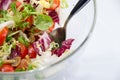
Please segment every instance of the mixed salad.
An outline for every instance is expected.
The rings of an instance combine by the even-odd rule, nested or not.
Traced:
[[[59,23],[60,19],[58,13],[60,8],[66,7],[68,6],[65,0],[0,0],[0,72],[9,72],[26,71],[35,69],[41,66],[42,65],[50,64],[50,61],[53,61],[52,62],[66,53],[70,51],[69,50],[74,39],[68,39],[62,42],[61,45],[60,45],[50,38],[49,33],[53,31]]]

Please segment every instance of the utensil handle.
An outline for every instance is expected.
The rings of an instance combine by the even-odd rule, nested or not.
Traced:
[[[72,10],[70,14],[66,20],[64,25],[64,29],[66,29],[67,25],[67,24],[73,15],[82,9],[90,0],[79,0],[75,6]]]
[[[73,9],[70,14],[71,17],[80,10],[91,0],[79,0],[76,5]]]

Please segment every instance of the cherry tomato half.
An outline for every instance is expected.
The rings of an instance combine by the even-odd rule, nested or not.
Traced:
[[[28,46],[28,54],[30,58],[36,58],[37,54],[34,49],[32,45]]]
[[[21,43],[17,45],[20,47],[21,52],[21,56],[20,56],[22,59],[25,58],[26,54],[27,56],[28,51],[25,45]]]
[[[5,40],[8,33],[8,29],[9,28],[5,27],[0,31],[0,46],[2,46]]]
[[[14,72],[14,68],[9,64],[4,64],[2,65],[0,70],[2,71],[0,72]]]

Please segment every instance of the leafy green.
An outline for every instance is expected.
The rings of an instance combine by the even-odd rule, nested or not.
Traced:
[[[29,44],[29,43],[23,36],[19,36],[18,39],[19,42],[26,45],[27,47]]]
[[[32,17],[33,15],[35,19],[34,20],[34,24],[36,27],[37,28],[40,30],[45,30],[49,29],[49,26],[50,28],[53,24],[52,18],[51,17],[47,15],[41,14],[35,11],[35,9],[29,4],[25,4],[23,5],[24,9],[22,11],[18,11],[18,8],[17,10],[16,6],[15,2],[14,2],[10,4],[10,7],[14,14],[14,16],[9,14],[7,11],[0,11],[1,15],[2,13],[2,18],[0,18],[0,22],[3,22],[11,19],[11,20],[15,21],[16,30],[17,29],[26,29],[24,28],[29,27],[29,22],[24,21],[28,18],[28,17],[32,15]]]
[[[15,43],[14,41],[9,43],[5,42],[4,43],[1,47],[0,45],[0,61],[2,58],[2,60],[6,57],[10,55],[12,47],[16,44]]]
[[[10,4],[10,7],[14,13],[15,14],[18,12],[16,7],[16,3],[14,2]]]
[[[6,10],[0,10],[0,15],[4,17],[6,16],[7,12]]]
[[[26,71],[25,69],[15,69],[15,72],[19,72]]]
[[[46,30],[50,28],[48,27],[51,27],[53,23],[53,21],[51,17],[47,15],[41,14],[39,15],[37,15],[35,21],[35,26],[40,30]]]
[[[20,22],[16,25],[20,28],[18,29],[24,29],[29,27],[29,22]]]
[[[6,21],[11,19],[11,17],[8,13],[8,12],[4,10],[0,10],[0,23],[2,23]]]
[[[17,14],[13,16],[13,20],[15,21],[16,25],[22,22],[22,15],[18,12]],[[19,26],[21,26],[20,24]]]
[[[25,6],[24,4],[24,8],[23,12],[27,14],[30,14],[30,12],[35,12],[35,10],[30,4],[26,4]]]
[[[33,70],[35,68],[33,66],[29,64],[27,70]]]
[[[15,21],[16,25],[20,23],[21,21],[22,23],[22,16],[21,12],[18,11],[16,7],[16,3],[14,2],[10,4],[10,7],[14,14],[14,16],[12,16],[12,19]]]
[[[23,28],[26,28],[29,24],[29,22],[23,22],[22,25]]]
[[[0,60],[0,66],[4,65],[3,64],[3,60],[1,58]]]
[[[34,8],[29,4],[25,4],[24,6],[24,10],[22,12],[23,17],[25,17],[31,15],[37,15],[41,13],[37,12],[36,12]]]
[[[7,42],[9,42],[12,38],[12,36],[7,36],[6,41]]]
[[[35,10],[30,4],[25,4],[24,7],[23,11],[21,12],[23,19],[24,19],[29,16],[33,14],[31,13],[36,11]]]
[[[14,16],[12,16],[12,19],[15,21],[16,27],[19,27],[19,29],[23,29],[29,25],[29,23],[24,21],[26,20],[24,19],[27,19],[31,14],[32,16],[32,12],[35,12],[35,9],[29,4],[25,4],[23,5],[24,9],[22,11],[18,11],[17,7],[16,9],[16,5],[13,1],[13,3],[11,3],[10,7],[13,12],[14,12]]]
[[[10,4],[10,7],[13,12],[14,12],[14,16],[10,15],[9,11],[8,13],[7,10],[0,10],[0,14],[2,17],[0,19],[0,23],[11,20],[14,20],[16,23],[20,21],[21,17],[20,19],[20,15],[18,11],[17,10],[15,2],[14,2]]]

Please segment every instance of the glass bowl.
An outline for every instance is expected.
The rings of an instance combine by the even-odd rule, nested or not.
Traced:
[[[55,77],[59,72],[64,71],[64,70],[66,67],[66,65],[70,66],[70,63],[67,63],[71,57],[72,56],[78,54],[78,50],[80,55],[81,53],[82,55],[82,49],[83,45],[85,48],[85,43],[89,41],[88,40],[90,36],[92,31],[93,31],[95,22],[96,20],[96,5],[95,0],[91,0],[79,13],[75,14],[68,24],[67,31],[67,38],[71,38],[75,39],[71,47],[71,53],[68,53],[70,54],[66,56],[64,55],[61,60],[55,63],[42,68],[30,71],[22,72],[15,72],[11,73],[13,72],[8,73],[6,72],[4,73],[0,72],[0,80],[51,80],[51,77]],[[60,22],[61,26],[63,26],[64,22],[72,9],[77,2],[79,0],[72,0],[68,1],[68,3],[69,7],[66,9],[61,9],[59,14],[60,16],[61,21]],[[59,80],[57,78],[57,76],[55,80]]]

